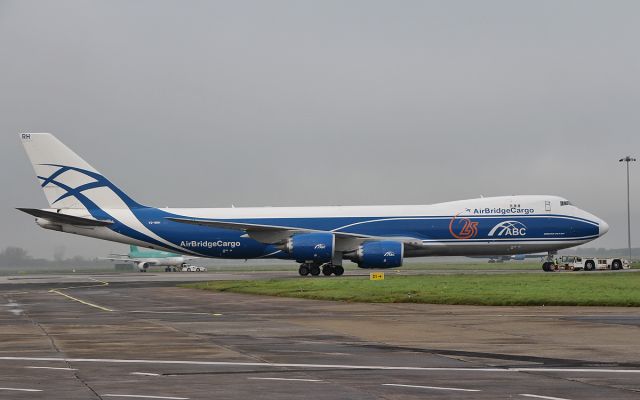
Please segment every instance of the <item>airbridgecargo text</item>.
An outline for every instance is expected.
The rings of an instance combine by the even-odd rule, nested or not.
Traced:
[[[516,207],[508,208],[492,208],[486,207],[488,208],[484,208],[478,209],[479,208],[474,209],[474,214],[499,214],[503,215],[508,214],[523,214],[527,215],[532,214],[536,211],[532,208],[520,208]]]
[[[231,241],[233,242],[219,240],[217,241],[181,241],[180,246],[188,248],[208,248],[225,247],[234,248],[238,247],[242,244],[237,241]]]

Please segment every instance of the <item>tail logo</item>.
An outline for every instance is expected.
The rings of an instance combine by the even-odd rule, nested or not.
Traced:
[[[41,176],[36,176],[42,181],[41,186],[43,188],[50,184],[54,185],[66,191],[51,203],[52,205],[68,197],[72,196],[79,200],[85,208],[90,209],[105,208],[109,208],[108,205],[96,204],[83,193],[90,190],[106,187],[130,208],[136,208],[141,206],[134,201],[102,175],[96,172],[90,171],[76,167],[53,164],[40,164],[59,168],[47,177]],[[74,187],[63,183],[64,179],[64,174],[69,171],[79,173],[93,179],[93,181]]]
[[[459,218],[457,213],[450,221],[449,225],[449,229],[450,233],[454,238],[463,240],[475,238],[478,234],[478,222],[471,221],[468,217]]]
[[[489,231],[488,236],[492,237],[495,236],[517,236],[521,237],[526,235],[527,227],[522,223],[518,221],[512,220],[507,220],[509,221],[504,221],[496,225]]]

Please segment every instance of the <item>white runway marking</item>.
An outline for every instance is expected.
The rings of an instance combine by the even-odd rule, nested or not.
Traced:
[[[159,376],[161,375],[156,373],[138,372],[132,372],[131,375],[149,376]]]
[[[382,384],[382,386],[392,386],[396,387],[415,388],[423,389],[440,390],[456,391],[473,392],[479,392],[482,390],[474,389],[453,388],[447,387],[425,386],[417,385],[395,384]]]
[[[132,311],[127,311],[130,313],[135,313],[156,314],[169,314],[190,315],[212,315],[217,316],[222,314],[216,314],[204,312],[193,312],[171,311],[152,311],[138,310],[134,310]]]
[[[541,399],[550,400],[571,400],[569,399],[556,397],[546,396],[531,394],[520,394],[520,396],[524,396],[525,397]]]
[[[640,369],[608,369],[596,368],[592,369],[584,368],[500,368],[496,367],[490,368],[422,367],[396,366],[364,365],[324,364],[275,363],[261,362],[242,362],[208,361],[168,360],[126,359],[71,358],[0,356],[0,360],[11,361],[79,362],[100,363],[104,363],[147,364],[151,364],[224,366],[284,367],[299,368],[356,369],[385,370],[424,371],[447,371],[470,372],[500,372],[504,373],[519,372],[573,372],[596,373],[621,373],[640,374]]]
[[[141,395],[137,395],[117,394],[103,394],[100,396],[105,397],[115,397],[136,398],[158,399],[175,400],[189,400],[189,398],[185,397],[177,397],[163,396]]]
[[[324,381],[316,379],[308,379],[288,378],[282,378],[262,377],[250,377],[246,379],[255,380],[263,380],[284,381],[290,381],[311,382],[324,382]]]
[[[42,392],[42,390],[38,389],[19,388],[1,387],[0,386],[0,390],[13,391],[33,392]]]
[[[57,367],[37,366],[27,366],[24,368],[31,369],[42,369],[57,370],[61,370],[76,371],[78,370],[74,368],[62,367]]]
[[[348,353],[334,352],[320,352],[316,351],[298,350],[275,350],[272,352],[279,353],[300,353],[321,354],[325,355],[342,356],[349,356],[352,355]]]

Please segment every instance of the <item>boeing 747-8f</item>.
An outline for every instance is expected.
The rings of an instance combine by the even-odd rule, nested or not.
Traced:
[[[158,208],[139,204],[50,133],[21,133],[20,137],[50,206],[44,209],[26,208],[18,209],[36,217],[36,223],[43,228],[193,256],[238,259],[278,258],[297,261],[300,275],[343,275],[342,263],[345,259],[353,261],[361,268],[387,268],[400,267],[406,257],[508,255],[547,252],[551,255],[558,250],[584,244],[608,232],[608,225],[601,219],[575,206],[562,197],[547,195],[520,195],[471,199],[428,205],[227,208]]]

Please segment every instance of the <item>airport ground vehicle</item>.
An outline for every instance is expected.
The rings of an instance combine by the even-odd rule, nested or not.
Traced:
[[[182,267],[181,271],[184,272],[205,272],[208,270],[204,267],[197,266],[191,265],[186,266]]]
[[[578,270],[590,271],[599,270],[615,270],[628,269],[630,268],[630,264],[628,260],[621,258],[609,258],[587,257],[571,255],[566,256],[559,256],[553,263],[549,262],[543,265],[543,270],[549,272],[555,270],[569,270],[573,271]]]

